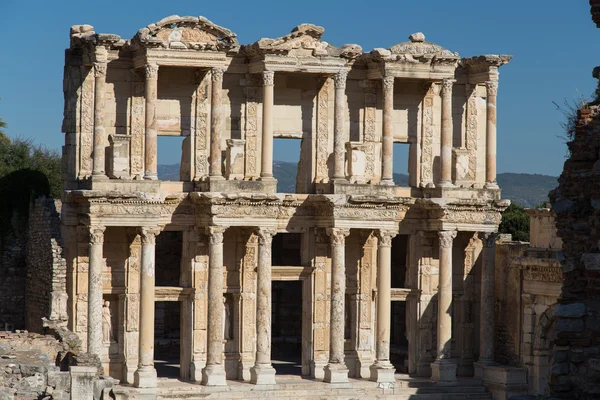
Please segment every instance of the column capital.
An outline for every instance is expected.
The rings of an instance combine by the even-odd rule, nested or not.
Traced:
[[[484,248],[491,248],[495,246],[497,238],[498,238],[499,234],[496,232],[482,232],[478,234],[481,240]]]
[[[330,237],[331,243],[332,245],[336,246],[340,245],[340,246],[345,244],[345,237],[349,236],[350,231],[349,229],[337,228],[326,228],[327,235]]]
[[[440,231],[439,230],[438,235],[440,242],[440,247],[445,248],[452,248],[453,241],[454,239],[457,235],[457,231]]]
[[[158,236],[162,230],[162,227],[158,226],[150,226],[148,227],[140,227],[138,231],[139,234],[143,243],[151,244],[155,244],[157,234]]]
[[[106,229],[106,227],[101,225],[92,225],[88,227],[89,229],[89,239],[91,244],[102,244],[104,241],[104,233]]]
[[[228,228],[221,226],[210,226],[206,228],[207,232],[207,235],[209,235],[209,243],[212,245],[219,244],[223,243],[223,235],[225,231]]]
[[[453,86],[456,81],[455,79],[443,79],[441,82],[442,91],[441,92],[442,95],[451,95],[453,87]]]
[[[222,83],[225,70],[224,68],[212,68],[211,71],[211,79],[213,83]]]
[[[269,246],[271,245],[273,236],[277,233],[275,228],[270,228],[258,227],[255,231],[256,235],[258,236],[259,244],[260,245]]]
[[[498,87],[498,81],[486,81],[485,83],[488,97],[489,96],[495,96],[497,95]]]
[[[376,231],[376,234],[379,240],[379,246],[382,247],[391,247],[391,243],[393,238],[398,234],[398,232],[394,230],[390,230],[380,229]]]
[[[158,77],[158,71],[159,67],[158,64],[152,63],[150,63],[145,65],[145,76],[147,80],[152,79],[157,79]]]
[[[275,72],[273,71],[263,71],[262,74],[263,82],[263,86],[273,86],[274,84],[274,78]]]
[[[94,71],[94,76],[97,78],[101,77],[105,77],[107,72],[107,63],[105,62],[94,62],[94,67],[93,65]]]
[[[389,76],[387,76],[382,78],[382,82],[384,90],[393,90],[394,85],[395,77]]]
[[[340,70],[339,72],[334,75],[334,83],[335,89],[345,89],[346,87],[346,83],[348,72],[347,70]]]

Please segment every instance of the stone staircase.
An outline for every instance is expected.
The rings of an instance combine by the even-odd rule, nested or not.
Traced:
[[[188,400],[211,399],[267,399],[290,400],[313,400],[318,399],[351,400],[383,399],[406,400],[457,400],[461,399],[486,400],[491,400],[492,396],[481,383],[481,381],[474,379],[459,379],[458,384],[454,386],[441,386],[429,380],[420,378],[411,378],[405,375],[397,376],[397,381],[394,388],[378,388],[376,383],[363,380],[357,380],[351,379],[349,384],[337,385],[327,384],[320,381],[301,379],[278,379],[277,386],[261,387],[244,382],[230,381],[228,388],[207,387],[196,384],[169,379],[160,379],[154,397],[151,391],[145,392],[139,389],[123,386],[116,387],[114,392],[117,400],[138,400],[155,399],[160,400],[183,399]]]

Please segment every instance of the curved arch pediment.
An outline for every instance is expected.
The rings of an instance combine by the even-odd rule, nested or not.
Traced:
[[[146,27],[139,30],[134,39],[143,46],[182,49],[215,50],[230,50],[239,46],[235,33],[225,28],[215,24],[204,17],[184,16],[172,15]]]

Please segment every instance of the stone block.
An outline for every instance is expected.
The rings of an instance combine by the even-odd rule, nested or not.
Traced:
[[[600,253],[585,253],[581,255],[581,260],[584,264],[586,270],[600,270]]]
[[[69,389],[70,381],[70,376],[69,372],[63,371],[48,371],[47,382],[48,386],[52,386],[54,388],[58,390],[65,390]]]
[[[566,318],[579,318],[585,316],[587,312],[585,304],[581,303],[573,303],[571,304],[561,304],[557,305],[555,313],[557,317]]]
[[[438,382],[440,384],[455,385],[457,380],[456,375],[456,371],[457,367],[453,362],[445,360],[437,360],[431,364],[431,379]]]
[[[276,385],[275,378],[275,369],[271,365],[263,366],[256,366],[256,365],[250,368],[251,380],[250,378],[251,383],[258,385]]]
[[[341,366],[328,364],[324,369],[324,381],[328,383],[336,384],[338,383],[342,384],[349,383],[348,374],[348,370],[345,366]]]
[[[96,367],[82,366],[71,366],[69,370],[71,377],[71,395],[73,399],[92,399],[94,394],[94,379],[96,375],[97,369]]]
[[[560,319],[556,324],[556,330],[559,332],[579,332],[584,331],[585,325],[583,320],[571,319]]]

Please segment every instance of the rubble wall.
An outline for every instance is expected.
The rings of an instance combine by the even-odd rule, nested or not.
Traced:
[[[554,397],[574,399],[598,398],[600,394],[600,250],[599,246],[600,232],[600,110],[598,105],[590,104],[579,111],[576,130],[572,141],[568,143],[570,156],[564,165],[564,169],[559,179],[559,186],[550,195],[552,207],[556,214],[556,225],[558,234],[563,240],[564,259],[561,263],[564,280],[552,330],[553,348],[551,360],[550,387]]]

